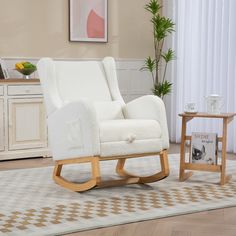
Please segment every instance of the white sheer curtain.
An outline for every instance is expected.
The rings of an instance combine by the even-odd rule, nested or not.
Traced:
[[[205,97],[210,94],[218,94],[222,96],[224,100],[222,111],[227,112],[236,112],[236,15],[236,0],[163,0],[164,6],[168,15],[173,19],[176,24],[175,33],[172,45],[176,53],[177,58],[169,72],[171,76],[174,86],[168,113],[170,116],[169,121],[171,142],[180,142],[181,126],[181,119],[177,116],[184,110],[184,105],[188,102],[196,102],[198,111],[206,111],[206,106]],[[190,122],[188,131],[213,132],[218,132],[221,136],[221,123],[217,121],[197,119]],[[228,142],[228,151],[232,151],[236,152],[236,120],[229,125]]]

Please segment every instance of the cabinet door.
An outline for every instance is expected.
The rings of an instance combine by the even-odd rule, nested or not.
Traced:
[[[36,148],[41,148],[47,146],[47,137],[45,111],[43,102],[43,98],[28,98],[24,99],[8,99],[9,121],[9,150],[14,150]]]
[[[0,99],[0,151],[4,151],[5,147],[4,149],[5,144],[4,146],[5,141],[4,126],[4,103],[3,99]]]

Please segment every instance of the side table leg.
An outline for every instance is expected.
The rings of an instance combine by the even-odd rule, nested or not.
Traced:
[[[227,132],[228,118],[223,118],[223,126],[222,149],[222,155],[221,172],[221,176],[220,185],[223,185],[228,182],[231,178],[231,176],[226,176],[226,153],[227,137]]]
[[[185,117],[182,117],[182,125],[181,138],[180,155],[180,164],[179,177],[179,181],[183,181],[186,179],[184,178],[185,172],[184,166],[185,162],[185,144],[186,128],[186,124],[187,122]]]

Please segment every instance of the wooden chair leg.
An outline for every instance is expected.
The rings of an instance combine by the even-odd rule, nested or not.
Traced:
[[[169,175],[169,167],[167,151],[165,149],[164,151],[160,153],[160,159],[161,167],[161,171],[153,175],[149,176],[145,176],[145,177],[134,175],[128,172],[124,169],[126,159],[124,158],[119,159],[117,164],[116,169],[117,174],[121,176],[121,177],[130,178],[139,178],[138,182],[136,183],[149,183],[158,181],[165,178]]]
[[[94,179],[96,179],[97,184],[99,184],[101,182],[101,178],[100,169],[99,157],[94,157],[91,162],[92,171],[92,175]]]
[[[63,165],[59,164],[56,164],[54,168],[54,171],[53,176],[60,176],[62,168]]]
[[[68,159],[68,163],[64,160],[63,162],[57,161],[55,167],[54,166],[53,178],[56,183],[68,189],[73,191],[80,192],[88,190],[96,186],[100,181],[101,175],[100,177],[99,158],[97,157],[90,157],[92,158],[87,158],[87,161],[83,159],[82,163],[86,162],[90,162],[91,163],[92,173],[92,177],[89,181],[80,184],[71,182],[67,180],[61,176],[61,171],[64,164],[72,164],[70,163],[73,161],[69,160]],[[74,163],[80,163],[80,162],[79,158],[74,160]]]
[[[160,159],[162,172],[167,176],[165,177],[169,176],[170,171],[169,168],[168,154],[166,150],[164,150],[160,155]]]

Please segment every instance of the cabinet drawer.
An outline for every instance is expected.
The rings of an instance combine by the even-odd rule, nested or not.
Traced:
[[[42,94],[42,91],[40,86],[38,85],[19,85],[17,86],[13,85],[9,85],[8,88],[8,95],[38,95]]]

